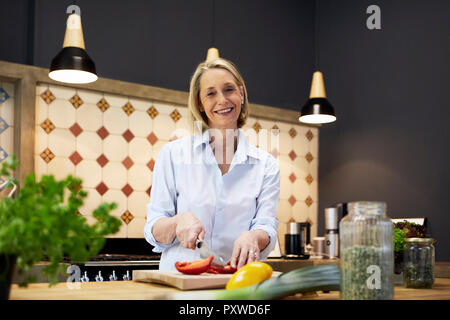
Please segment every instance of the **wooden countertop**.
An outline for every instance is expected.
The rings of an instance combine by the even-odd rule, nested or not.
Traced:
[[[119,281],[111,282],[108,281],[100,283],[96,282],[80,283],[80,289],[69,289],[67,283],[60,283],[50,288],[47,283],[37,283],[31,284],[26,288],[20,288],[17,284],[12,285],[10,296],[10,300],[150,300],[155,299],[163,293],[174,292],[181,292],[180,290],[163,285],[148,283],[143,283],[132,281]],[[432,289],[412,289],[396,286],[394,296],[395,300],[450,300],[450,279],[441,278],[437,278]],[[300,294],[288,297],[285,299],[332,300],[339,299],[339,292],[335,292],[325,293],[319,292],[315,294],[304,296]]]

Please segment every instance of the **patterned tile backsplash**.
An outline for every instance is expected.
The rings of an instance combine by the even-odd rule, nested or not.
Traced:
[[[118,203],[118,208],[112,213],[122,220],[122,227],[119,233],[111,237],[126,238],[143,238],[143,230],[146,218],[146,209],[152,184],[152,172],[159,151],[164,144],[185,135],[188,131],[187,110],[186,106],[175,106],[155,101],[135,99],[122,96],[41,83],[37,88],[36,112],[35,171],[38,177],[44,174],[52,174],[61,179],[70,173],[82,179],[84,188],[89,194],[86,202],[79,212],[93,221],[92,212],[100,203],[113,201]],[[277,216],[280,222],[279,233],[280,248],[284,248],[284,236],[288,221],[308,221],[312,224],[311,235],[315,236],[317,232],[318,198],[318,129],[299,125],[265,120],[252,115],[243,129],[251,142],[271,153],[280,162],[281,186],[279,205]],[[265,131],[278,128],[278,143],[270,143]],[[8,124],[12,123],[11,114],[2,107],[2,116]],[[259,134],[255,141],[251,140],[253,130]],[[10,141],[8,145],[7,154],[12,149]]]
[[[8,82],[0,81],[0,162],[6,159],[14,150],[14,103],[15,99],[14,84]]]

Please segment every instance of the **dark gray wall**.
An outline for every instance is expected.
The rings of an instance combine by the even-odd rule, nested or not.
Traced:
[[[339,121],[322,127],[320,131],[319,200],[319,233],[323,233],[323,209],[341,201],[374,200],[386,201],[390,218],[427,216],[431,235],[437,239],[436,260],[450,261],[448,208],[450,200],[446,194],[450,180],[448,141],[450,134],[447,123],[450,115],[448,93],[450,74],[449,62],[450,52],[450,2],[443,0],[424,1],[402,0],[388,1],[344,0],[320,0],[319,33],[314,32],[314,1],[216,0],[215,42],[222,56],[234,61],[242,71],[248,87],[251,102],[291,109],[298,109],[307,99],[314,63],[314,35],[320,39],[320,69],[324,72],[328,100],[335,106]],[[204,57],[211,44],[211,0],[89,1],[76,1],[81,8],[86,47],[96,64],[100,76],[173,89],[187,91],[190,76],[196,66]],[[0,60],[4,60],[47,67],[62,45],[66,20],[65,8],[73,1],[49,0],[0,0],[0,22]],[[371,31],[366,28],[366,7],[375,3],[381,7],[382,30]]]
[[[10,0],[0,0],[0,60],[8,61],[17,63],[28,64],[33,64],[32,58],[34,50],[33,44],[34,14],[34,3],[30,1],[20,0],[16,1]]]
[[[450,182],[450,164],[449,131],[450,107],[448,93],[450,86],[450,1],[345,1],[321,0],[320,19],[321,68],[324,72],[328,97],[336,109],[338,121],[320,129],[320,155],[319,178],[320,213],[323,218],[324,208],[340,201],[379,200],[387,202],[388,214],[391,218],[416,217],[428,217],[429,232],[436,240],[436,260],[450,261],[449,234],[450,225],[449,218],[450,198],[448,194]],[[381,7],[382,29],[373,31],[367,29],[365,9],[372,3]],[[322,218],[319,229],[324,231]]]

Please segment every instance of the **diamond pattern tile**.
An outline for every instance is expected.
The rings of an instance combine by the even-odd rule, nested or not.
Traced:
[[[297,130],[296,132],[295,128],[292,127],[289,131],[289,136],[290,134],[291,138],[294,138],[297,134]]]
[[[106,98],[103,98],[99,101],[98,101],[97,105],[99,109],[103,112],[105,112],[110,106],[106,100],[104,99]]]
[[[147,110],[147,114],[153,119],[155,119],[155,118],[159,113],[155,107],[153,106],[152,106]]]
[[[96,188],[97,192],[101,195],[104,195],[109,189],[102,181]]]
[[[257,133],[257,135],[262,127],[257,120],[254,125],[252,127],[255,131]]]
[[[288,155],[291,160],[294,161],[297,157],[297,155],[294,150],[291,150],[291,151]]]
[[[311,141],[314,137],[313,132],[312,134],[311,130],[308,130],[305,135],[308,140]]]
[[[8,93],[3,89],[5,88],[0,88],[0,103],[2,103],[8,99],[9,97]]]
[[[83,103],[83,101],[78,94],[76,94],[68,101],[75,107],[73,108],[78,109]]]
[[[109,133],[107,129],[103,126],[101,128],[97,130],[97,134],[99,135],[102,140],[104,140],[108,135],[109,137]]]
[[[51,132],[55,129],[55,125],[48,119],[45,120],[45,121],[41,123],[40,127],[48,134]]]
[[[305,200],[306,205],[309,207],[312,205],[313,201],[311,197],[309,195]]]
[[[130,157],[128,155],[122,162],[122,163],[127,170],[131,168],[132,167],[134,163]]]
[[[176,122],[182,117],[180,113],[179,113],[177,109],[173,110],[170,114],[170,116],[174,122]]]
[[[312,220],[308,217],[306,220],[306,223],[307,221],[310,225],[311,226],[315,225],[314,224]]]
[[[46,148],[40,155],[43,160],[47,163],[49,163],[53,158],[54,160],[55,156],[52,151],[48,148]]]
[[[128,129],[127,129],[122,135],[124,139],[128,142],[129,142],[135,137],[133,133]]]
[[[79,123],[74,123],[69,129],[74,136],[77,137],[83,132],[82,128],[77,124]]]
[[[76,165],[82,161],[83,159],[77,151],[76,151],[70,156],[69,157],[69,158],[74,165]]]
[[[148,135],[147,140],[151,143],[149,144],[154,145],[158,140],[157,136],[152,132],[151,132],[149,136]]]
[[[146,192],[150,197],[151,191],[152,186],[150,186],[146,191]]]
[[[314,158],[310,152],[308,152],[305,157],[308,162],[310,163],[312,162]]]
[[[123,106],[122,109],[128,116],[132,114],[135,110],[135,109],[131,104],[129,101],[128,103]]]
[[[126,184],[122,189],[122,191],[128,198],[133,191],[133,188],[128,184]]]
[[[134,218],[134,217],[127,209],[121,216],[121,218],[125,223],[126,224],[128,225]]]
[[[310,185],[313,181],[313,176],[312,178],[311,174],[307,174],[309,175],[305,178],[306,182]]]
[[[48,88],[47,90],[43,92],[40,96],[47,104],[49,104],[55,100],[56,98],[53,94]]]
[[[155,162],[152,158],[147,164],[148,167],[153,173]]]
[[[295,204],[297,200],[296,199],[292,194],[288,200],[288,202],[292,205],[290,206],[294,206],[294,204]]]
[[[294,173],[291,173],[290,177],[289,175],[289,179],[293,184],[297,178]]]
[[[4,119],[0,117],[0,133],[1,133],[6,130],[9,126]]]
[[[8,156],[7,152],[1,147],[0,148],[0,162],[7,158]],[[4,180],[0,181],[3,182],[3,181]]]
[[[100,156],[99,156],[96,160],[98,164],[102,167],[104,167],[109,161],[105,155],[103,154]]]
[[[280,133],[280,130],[278,126],[276,125],[274,125],[271,129],[270,135],[272,135],[274,137],[278,137]]]

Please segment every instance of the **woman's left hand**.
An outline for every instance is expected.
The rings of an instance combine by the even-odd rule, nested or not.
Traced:
[[[260,251],[260,242],[266,243],[263,248],[267,245],[269,239],[267,235],[264,231],[260,230],[255,230],[253,231],[246,231],[241,234],[238,239],[234,242],[234,246],[232,255],[229,262],[232,267],[239,269],[246,264],[258,260]]]

